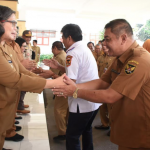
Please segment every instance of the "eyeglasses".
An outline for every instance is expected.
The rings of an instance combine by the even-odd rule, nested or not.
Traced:
[[[13,27],[17,27],[17,22],[13,20],[4,20],[0,21],[3,23],[7,22],[11,23]]]

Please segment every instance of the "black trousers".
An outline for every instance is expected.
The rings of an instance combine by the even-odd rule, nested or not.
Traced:
[[[68,125],[67,124],[66,139],[66,149],[69,150],[81,150],[80,146],[80,142],[79,139],[82,134],[82,150],[93,150],[93,146],[92,129],[92,123],[98,111],[98,109],[94,111],[85,113],[79,113],[79,108],[77,112],[78,113],[75,113],[69,112]]]
[[[25,91],[21,91],[20,97],[18,105],[18,108],[16,109],[20,110],[24,110],[25,109],[24,106],[24,99],[26,92]]]

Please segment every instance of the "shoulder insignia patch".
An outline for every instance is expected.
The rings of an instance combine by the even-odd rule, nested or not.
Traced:
[[[128,63],[125,68],[125,73],[128,74],[132,74],[134,71],[136,67],[136,66]]]
[[[66,67],[68,67],[72,64],[71,63],[73,56],[69,55],[66,57]]]

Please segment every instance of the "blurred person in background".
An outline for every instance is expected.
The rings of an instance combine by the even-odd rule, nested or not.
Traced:
[[[33,44],[32,49],[35,53],[35,62],[38,63],[40,59],[40,48],[41,47],[37,46],[37,40],[33,40]]]
[[[93,42],[89,42],[88,41],[87,46],[91,51],[96,61],[98,57],[96,52],[94,48],[95,48],[94,45],[94,43]]]

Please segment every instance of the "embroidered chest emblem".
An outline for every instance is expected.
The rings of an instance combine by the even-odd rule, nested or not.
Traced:
[[[69,55],[66,57],[66,67],[68,67],[72,64],[71,63],[73,56]]]
[[[136,68],[136,66],[128,63],[125,68],[125,73],[128,74],[132,74]]]

